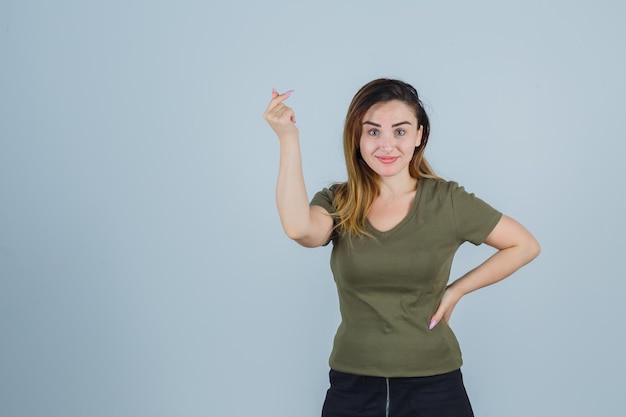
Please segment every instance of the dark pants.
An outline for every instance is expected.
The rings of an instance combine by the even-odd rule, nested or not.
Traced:
[[[462,375],[460,370],[440,375],[423,377],[397,378],[374,377],[354,375],[331,370],[329,375],[331,386],[327,393],[322,412],[322,417],[473,417],[473,412],[463,382]]]

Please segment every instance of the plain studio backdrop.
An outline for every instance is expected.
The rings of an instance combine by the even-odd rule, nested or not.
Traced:
[[[620,416],[626,382],[624,239],[624,126],[626,7],[622,1],[273,1],[1,1],[0,6],[0,416],[77,416],[318,416],[327,386],[327,360],[339,318],[336,293],[328,262],[331,247],[306,250],[284,237],[275,207],[274,190],[278,164],[278,141],[262,118],[272,87],[296,90],[288,102],[296,111],[309,196],[335,181],[346,180],[340,136],[347,106],[359,87],[377,77],[401,78],[417,87],[431,116],[432,130],[427,156],[440,176],[457,181],[495,207],[525,224],[543,244],[542,256],[508,280],[465,297],[456,309],[451,323],[463,347],[465,380],[477,416]],[[466,243],[455,258],[452,279],[476,265],[492,252]]]

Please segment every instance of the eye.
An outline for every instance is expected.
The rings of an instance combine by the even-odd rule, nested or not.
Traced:
[[[397,129],[396,132],[396,136],[404,136],[406,133],[407,132],[403,129]]]
[[[377,129],[371,129],[369,130],[368,131],[368,135],[371,136],[378,136],[379,133]]]

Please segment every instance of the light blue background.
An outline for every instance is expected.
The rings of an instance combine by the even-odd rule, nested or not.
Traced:
[[[278,160],[278,142],[262,118],[272,87],[297,90],[289,101],[298,115],[308,193],[345,178],[340,139],[346,108],[358,88],[375,77],[398,77],[415,85],[423,97],[434,125],[427,155],[439,174],[457,181],[532,230],[544,247],[541,257],[507,281],[468,296],[456,309],[452,324],[463,346],[465,379],[477,417],[620,415],[626,386],[624,280],[624,127],[626,7],[621,1],[320,1],[316,2],[116,1],[1,1],[0,8],[0,416],[318,416],[327,386],[327,359],[338,320],[336,295],[328,264],[329,248],[303,249],[283,236],[273,200]],[[480,262],[491,250],[464,245],[453,267],[454,278]]]

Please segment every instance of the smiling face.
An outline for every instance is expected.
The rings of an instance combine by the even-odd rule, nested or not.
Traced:
[[[410,177],[409,166],[416,147],[421,143],[422,129],[413,110],[403,102],[396,100],[380,102],[370,107],[363,117],[362,128],[359,144],[360,152],[363,159],[372,170],[382,178],[401,176]]]

